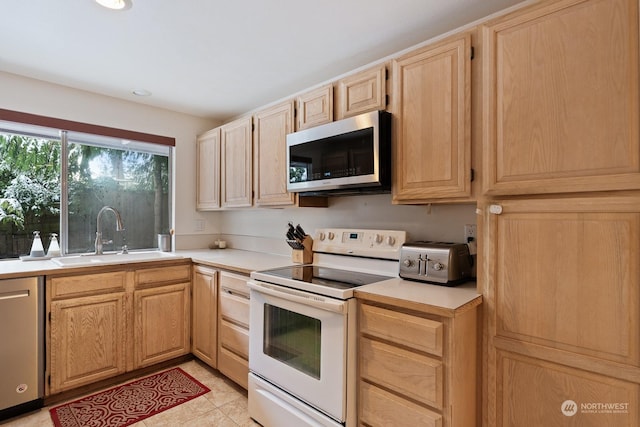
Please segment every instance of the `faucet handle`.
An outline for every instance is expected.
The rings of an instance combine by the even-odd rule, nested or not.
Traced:
[[[127,245],[123,245],[122,248],[122,252],[120,253],[124,254],[128,254],[128,247]]]

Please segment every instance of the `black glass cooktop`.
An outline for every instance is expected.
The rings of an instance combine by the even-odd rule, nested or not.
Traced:
[[[349,289],[390,279],[391,277],[331,268],[311,265],[298,265],[274,269],[260,271],[263,274],[325,286],[340,289]]]

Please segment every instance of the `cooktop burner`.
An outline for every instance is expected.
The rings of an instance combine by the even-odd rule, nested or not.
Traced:
[[[286,267],[262,271],[263,274],[280,277],[286,279],[305,282],[318,285],[339,289],[348,289],[389,279],[391,277],[337,269],[313,265],[296,265]]]

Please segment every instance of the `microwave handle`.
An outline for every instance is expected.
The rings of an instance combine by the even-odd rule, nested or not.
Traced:
[[[253,291],[287,300],[328,311],[345,314],[348,306],[344,301],[335,300],[297,290],[284,287],[276,286],[267,283],[255,281],[247,281],[248,287]]]

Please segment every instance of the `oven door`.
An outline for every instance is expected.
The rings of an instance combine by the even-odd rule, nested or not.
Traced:
[[[251,371],[312,406],[341,422],[345,422],[347,398],[346,394],[347,380],[346,376],[347,360],[347,337],[349,302],[255,281],[248,282],[251,291],[250,306],[250,343],[249,366]]]

